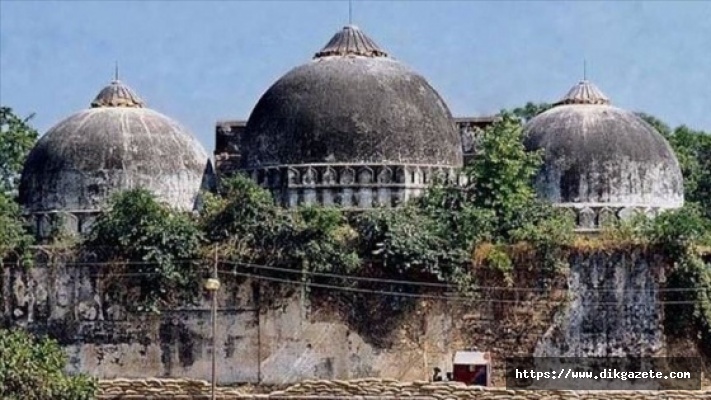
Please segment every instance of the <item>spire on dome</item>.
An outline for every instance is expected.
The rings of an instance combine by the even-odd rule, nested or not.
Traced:
[[[141,98],[129,87],[117,79],[115,79],[107,86],[103,88],[92,102],[91,105],[92,108],[107,107],[119,107],[142,108],[146,105]],[[116,69],[116,75],[118,72]]]
[[[352,25],[352,0],[349,0],[349,25]]]
[[[609,98],[599,89],[592,83],[586,80],[582,80],[572,88],[568,92],[561,100],[554,104],[555,105],[583,104],[588,105],[605,105],[610,104]]]
[[[347,25],[333,36],[323,49],[316,54],[313,58],[318,58],[330,56],[338,56],[355,55],[369,57],[388,57],[387,53],[379,47],[376,43],[357,27],[353,25]]]

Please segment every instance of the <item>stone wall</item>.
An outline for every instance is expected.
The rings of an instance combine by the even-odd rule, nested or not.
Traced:
[[[205,297],[199,305],[163,311],[161,315],[129,313],[126,308],[132,292],[131,287],[112,287],[121,283],[105,266],[73,265],[62,261],[29,269],[4,267],[2,280],[4,325],[24,327],[39,334],[47,334],[58,340],[69,355],[69,372],[87,372],[102,378],[188,377],[203,380],[210,377],[212,348],[209,300]],[[384,376],[406,379],[425,379],[434,366],[447,367],[453,351],[442,338],[452,336],[452,317],[446,314],[447,304],[427,304],[427,315],[420,312],[417,320],[418,332],[410,332],[406,318],[395,328],[387,349],[358,332],[357,328],[345,321],[337,308],[309,305],[309,298],[303,298],[297,293],[274,303],[273,299],[265,299],[266,291],[260,283],[225,279],[219,298],[216,358],[218,365],[218,381],[223,384],[243,382],[281,384],[311,378],[333,379]]]
[[[660,282],[664,280],[664,259],[635,250],[624,253],[618,253],[611,256],[602,252],[573,256],[568,282],[570,295],[568,304],[538,343],[534,354],[539,357],[659,357],[664,355],[665,339],[663,333],[663,307],[660,301]]]
[[[501,384],[503,357],[514,355],[532,355],[538,348],[546,354],[617,356],[619,349],[630,355],[647,355],[663,349],[664,340],[659,323],[663,312],[656,299],[662,261],[643,252],[615,251],[596,251],[571,256],[571,275],[548,291],[540,291],[535,266],[517,268],[513,287],[526,290],[487,290],[477,300],[468,302],[438,299],[403,300],[403,311],[389,314],[383,306],[395,304],[395,297],[363,296],[371,302],[358,305],[339,301],[339,294],[314,291],[308,297],[297,291],[283,297],[267,290],[264,283],[225,277],[219,294],[217,348],[212,349],[209,298],[198,304],[165,311],[160,315],[128,313],[125,306],[131,302],[132,287],[123,286],[120,277],[112,276],[111,267],[72,263],[70,259],[39,262],[35,268],[5,267],[2,274],[2,316],[5,325],[25,327],[37,333],[46,333],[58,340],[70,357],[69,371],[87,372],[104,379],[161,377],[210,379],[212,351],[216,351],[218,383],[288,384],[308,379],[353,379],[377,377],[409,381],[429,379],[435,366],[449,372],[455,351],[469,349],[493,353],[494,382]],[[613,308],[595,307],[602,293]],[[496,277],[482,277],[482,282],[498,287]],[[603,320],[608,328],[598,331],[590,327]],[[594,288],[613,288],[613,292],[599,292]],[[587,351],[592,344],[596,351]]]

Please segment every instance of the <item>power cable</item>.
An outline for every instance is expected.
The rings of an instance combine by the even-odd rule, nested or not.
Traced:
[[[312,276],[319,276],[370,282],[399,284],[417,286],[425,286],[447,288],[456,288],[456,285],[440,283],[435,283],[378,278],[362,277],[349,275],[319,272],[304,271],[296,269],[270,266],[258,264],[229,261],[222,261],[223,264],[242,266],[259,269],[298,274],[304,274]],[[544,292],[550,289],[538,288],[504,287],[497,286],[472,286],[471,289],[531,292]],[[700,287],[696,288],[661,288],[656,290],[657,292],[694,291],[698,291],[711,290],[711,287]],[[617,292],[619,289],[605,289],[603,290],[597,290],[594,292]],[[643,290],[625,291],[627,293],[646,293],[649,291]]]
[[[513,303],[517,304],[533,302],[541,302],[535,299],[513,300],[491,299],[479,299],[456,295],[448,296],[398,292],[373,290],[332,285],[311,282],[307,283],[286,279],[272,277],[268,277],[261,275],[221,270],[220,274],[225,274],[245,277],[260,280],[264,280],[301,286],[306,285],[312,287],[362,293],[402,297],[420,298],[470,302],[489,303]],[[696,304],[696,301],[661,301],[657,304],[689,304]],[[613,302],[594,302],[593,305],[600,305],[619,306],[619,303]],[[551,303],[561,303],[562,301],[548,301]]]
[[[441,283],[366,277],[313,271],[305,271],[297,269],[242,262],[222,260],[218,263],[230,265],[295,274],[325,277],[347,280],[401,285],[452,289],[457,287],[456,285]],[[480,291],[491,291],[537,293],[549,291],[551,289],[526,287],[478,286],[471,286],[469,290]],[[110,262],[67,262],[62,264],[70,266],[112,266],[135,265],[161,265],[155,261],[120,261]],[[690,288],[659,288],[653,291],[658,293],[677,292],[699,292],[711,290],[711,287],[701,286]],[[158,275],[158,272],[109,273],[103,274],[94,274],[95,277],[104,276],[127,276]],[[188,264],[209,263],[204,259],[181,259],[169,262],[177,264]],[[593,291],[597,293],[610,293],[620,291],[615,288],[601,288]],[[625,293],[649,293],[649,290],[625,290]],[[42,262],[33,265],[52,266],[56,263]]]

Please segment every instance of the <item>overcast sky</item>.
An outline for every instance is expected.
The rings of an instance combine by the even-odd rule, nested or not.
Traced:
[[[119,62],[121,79],[140,94],[149,106],[185,124],[212,154],[215,121],[225,119],[246,119],[258,99],[276,79],[295,66],[308,61],[348,20],[348,1],[20,1],[0,0],[0,103],[23,115],[37,113],[33,123],[42,133],[67,116],[86,107],[101,88],[112,80],[115,60]],[[711,132],[711,1],[680,2],[504,1],[353,1],[353,21],[392,55],[424,75],[446,100],[455,116],[481,116],[531,101],[555,101],[583,76],[583,60],[587,59],[588,75],[617,106],[653,114],[673,125],[684,124]]]

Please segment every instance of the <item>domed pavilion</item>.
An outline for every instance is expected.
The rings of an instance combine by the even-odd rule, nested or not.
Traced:
[[[144,188],[156,195],[159,200],[181,210],[193,210],[208,165],[208,156],[200,144],[185,127],[168,117],[147,107],[138,95],[122,82],[115,80],[101,90],[88,109],[73,114],[50,129],[39,141],[30,153],[24,166],[19,191],[21,205],[30,218],[40,236],[45,236],[60,223],[69,232],[86,233],[98,213],[104,208],[113,194],[129,189]]]
[[[369,37],[355,26],[346,26],[334,36],[311,61],[290,71],[270,87],[257,103],[247,122],[240,146],[240,169],[272,192],[280,203],[287,207],[315,204],[360,209],[382,206],[394,206],[422,192],[435,175],[456,180],[456,170],[462,166],[462,143],[449,109],[435,89],[420,75],[391,57]]]
[[[683,180],[677,159],[671,147],[661,134],[634,113],[612,106],[609,99],[590,81],[582,81],[573,87],[554,107],[530,120],[525,127],[527,150],[544,150],[544,163],[536,178],[536,189],[540,197],[574,212],[580,230],[595,230],[608,222],[619,218],[624,219],[638,213],[654,215],[661,210],[679,208],[684,204]]]

